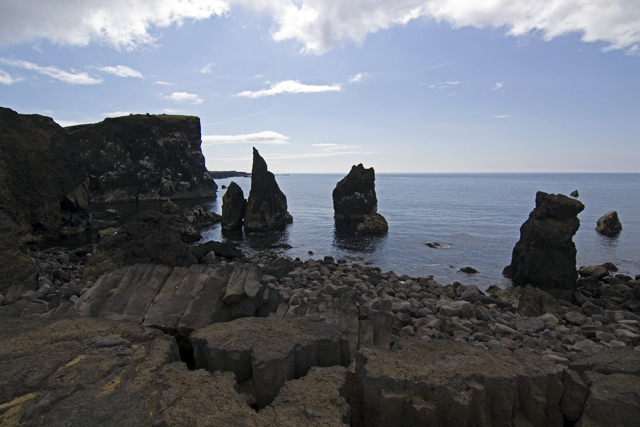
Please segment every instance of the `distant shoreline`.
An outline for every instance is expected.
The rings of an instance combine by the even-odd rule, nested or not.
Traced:
[[[230,171],[209,171],[209,173],[212,179],[221,179],[237,177],[251,177],[251,173],[246,172]]]

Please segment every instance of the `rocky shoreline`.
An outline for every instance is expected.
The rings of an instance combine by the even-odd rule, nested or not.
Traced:
[[[314,382],[310,375],[334,378],[331,404],[325,402],[316,422],[308,419],[300,425],[390,425],[390,419],[401,420],[393,425],[449,425],[460,414],[442,412],[446,400],[461,398],[451,390],[433,396],[425,391],[435,379],[428,375],[409,384],[399,371],[428,369],[457,356],[462,367],[452,365],[445,370],[455,377],[437,379],[445,389],[479,382],[486,388],[495,378],[514,375],[529,388],[543,380],[557,388],[555,398],[545,391],[544,406],[555,415],[528,415],[533,425],[560,425],[567,422],[593,426],[609,420],[611,403],[629,405],[628,398],[638,392],[640,369],[640,278],[616,274],[613,264],[581,268],[575,303],[555,299],[540,289],[529,286],[508,290],[492,288],[487,296],[474,285],[439,284],[430,277],[416,278],[327,257],[303,262],[290,259],[283,253],[266,252],[248,256],[218,256],[210,252],[191,267],[166,267],[167,275],[198,271],[196,276],[181,276],[180,286],[186,285],[185,277],[200,277],[200,281],[219,279],[219,286],[204,296],[191,289],[190,304],[208,307],[209,321],[189,317],[189,309],[176,310],[178,296],[169,297],[172,302],[152,316],[142,313],[140,318],[122,318],[139,296],[128,295],[126,303],[104,308],[125,289],[125,277],[146,266],[138,264],[110,271],[96,282],[82,280],[86,262],[93,256],[92,247],[67,251],[55,248],[43,252],[32,248],[28,255],[39,265],[38,290],[10,289],[0,307],[3,323],[18,317],[32,328],[53,327],[59,322],[83,322],[82,317],[127,320],[169,333],[161,339],[178,344],[184,363],[216,373],[230,371],[236,374],[229,390],[244,409],[238,425],[293,425],[275,421],[265,422],[266,413],[278,413],[283,391],[296,386],[296,381]],[[238,269],[255,268],[259,302],[232,312],[248,297],[242,289],[237,301],[223,303]],[[206,332],[208,322],[218,334],[228,334],[250,345],[245,349],[228,347],[228,338],[216,338]],[[469,421],[477,416],[478,397],[470,396],[464,406]],[[288,372],[281,362],[296,353],[293,374],[283,377],[276,372]],[[310,346],[312,357],[302,366],[297,359],[300,346]],[[613,381],[617,394],[603,399],[595,393]],[[468,363],[484,363],[491,367],[471,369],[468,379],[459,379]],[[638,420],[636,402],[619,416],[626,420]],[[249,372],[238,367],[244,357],[260,357],[249,364]],[[37,426],[42,418],[32,418],[24,407],[22,418]],[[154,301],[165,291],[161,283],[147,301]],[[284,333],[282,339],[258,331],[263,328]],[[503,411],[523,410],[523,403],[515,401]],[[86,298],[102,288],[102,301]],[[635,367],[616,366],[620,360],[631,360]],[[263,356],[255,355],[262,342],[268,345]],[[182,318],[168,323],[170,311]],[[496,397],[485,396],[485,405],[493,404]],[[403,383],[400,393],[389,381]],[[488,419],[480,425],[500,424],[494,419]],[[53,403],[47,413],[54,413],[60,409]],[[509,387],[491,392],[510,394]],[[532,372],[522,372],[522,359]],[[422,410],[416,399],[426,401]],[[3,384],[11,379],[0,374]],[[5,402],[20,397],[13,393]],[[294,412],[309,410],[300,405]],[[297,333],[299,327],[312,329]],[[395,369],[383,368],[391,362]],[[2,353],[10,352],[10,343]]]

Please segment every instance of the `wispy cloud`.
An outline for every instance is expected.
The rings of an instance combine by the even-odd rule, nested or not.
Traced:
[[[498,119],[502,119],[512,117],[509,115],[494,115],[493,117]]]
[[[114,117],[127,116],[131,114],[131,112],[125,111],[115,111],[117,112],[112,112],[102,113],[103,116],[110,117]]]
[[[298,159],[317,158],[322,158],[339,156],[344,155],[365,155],[376,154],[376,152],[350,151],[345,151],[343,152],[319,152],[297,153],[286,154],[264,155],[262,156],[268,161],[274,161]],[[216,161],[225,161],[230,162],[241,161],[245,161],[249,159],[248,157],[237,157],[235,158],[216,158]]]
[[[347,150],[351,150],[356,149],[361,147],[357,146],[349,145],[344,145],[333,143],[320,143],[316,144],[310,144],[315,147],[318,147],[321,153],[337,153],[335,154],[343,153]]]
[[[368,75],[368,73],[359,73],[349,79],[349,83],[358,83],[362,81],[362,79]]]
[[[304,84],[298,81],[288,80],[273,84],[267,89],[256,91],[244,91],[235,95],[240,97],[257,98],[267,96],[272,96],[282,94],[318,93],[325,92],[340,92],[342,89],[340,84],[328,85],[312,85]]]
[[[184,92],[173,92],[172,95],[164,96],[164,100],[165,99],[171,100],[177,103],[183,103],[188,102],[194,104],[202,104],[203,100],[196,94],[192,94]]]
[[[86,85],[90,85],[102,83],[103,79],[100,77],[94,77],[85,72],[77,72],[73,70],[69,72],[53,66],[42,66],[26,61],[0,58],[0,62],[11,66],[33,71],[70,84]]]
[[[461,82],[457,81],[446,81],[444,82],[437,83],[435,84],[429,85],[429,88],[443,89],[458,85]]]
[[[175,114],[179,112],[179,110],[167,108],[162,110],[164,111],[162,112],[169,114]]]
[[[504,83],[498,82],[497,81],[492,89],[493,90],[504,91],[503,87],[504,85]]]
[[[122,65],[116,66],[96,67],[96,69],[116,76],[125,78],[130,77],[139,78],[143,78],[142,74],[139,72],[130,68],[130,67]]]
[[[204,74],[208,74],[213,72],[213,67],[217,64],[213,63],[210,63],[197,70],[199,72]]]
[[[14,83],[18,82],[22,80],[22,78],[18,77],[14,77],[8,73],[0,69],[0,84],[10,85]]]
[[[162,81],[157,81],[155,82],[154,83],[154,84],[159,85],[169,86],[173,86],[175,84],[171,83]]]
[[[240,135],[210,135],[202,137],[202,145],[206,146],[210,145],[233,144],[262,144],[283,145],[287,145],[290,137],[285,136],[276,132],[270,131],[262,131],[264,132]]]
[[[274,111],[278,109],[278,107],[276,106],[269,109],[251,114],[226,120],[221,121],[212,123],[208,123],[201,125],[204,126],[211,126],[238,121],[257,116],[267,114]]]

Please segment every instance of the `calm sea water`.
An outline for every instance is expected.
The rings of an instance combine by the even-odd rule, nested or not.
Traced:
[[[536,191],[566,194],[578,189],[585,210],[579,215],[581,226],[575,237],[578,266],[614,262],[623,273],[640,274],[640,174],[376,174],[376,187],[379,212],[387,219],[390,229],[388,235],[380,237],[358,236],[353,228],[337,227],[333,217],[332,192],[336,184],[344,175],[322,174],[277,175],[277,182],[287,197],[289,209],[295,220],[285,231],[247,235],[222,235],[219,224],[203,232],[204,240],[230,240],[249,252],[280,244],[292,245],[286,254],[305,260],[329,255],[378,266],[384,271],[392,270],[399,275],[422,276],[432,275],[439,283],[447,284],[457,280],[465,284],[476,284],[484,289],[493,284],[508,286],[509,282],[500,275],[503,268],[510,263],[512,250],[519,237],[519,229],[535,205]],[[596,220],[609,210],[616,210],[623,225],[623,232],[616,238],[604,237],[595,231]],[[215,181],[220,185],[228,185],[233,179],[249,197],[250,178],[234,178]],[[219,198],[206,204],[209,209],[221,214],[223,190],[219,190]],[[479,271],[477,275],[468,275],[458,271],[467,265]],[[427,246],[426,242],[438,242],[443,246],[437,250]]]

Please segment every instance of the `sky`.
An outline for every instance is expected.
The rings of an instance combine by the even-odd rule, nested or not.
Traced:
[[[194,115],[201,119],[203,153],[209,170],[251,170],[252,145],[258,149],[274,173],[347,173],[354,164],[362,163],[380,173],[501,172],[640,172],[640,0],[80,0],[0,0],[0,105],[22,113],[47,115],[63,126],[99,122],[108,117],[140,113]]]

